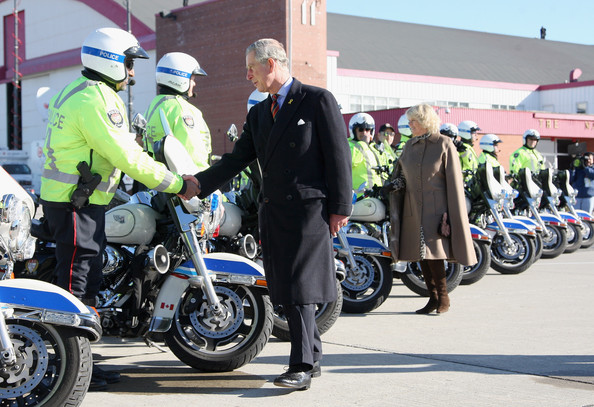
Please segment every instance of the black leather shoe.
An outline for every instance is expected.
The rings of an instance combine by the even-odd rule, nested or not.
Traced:
[[[315,361],[313,367],[308,373],[311,375],[312,378],[316,378],[321,376],[321,369],[319,361]]]
[[[292,388],[298,390],[306,390],[310,387],[311,383],[311,376],[310,372],[298,371],[292,370],[290,367],[289,370],[276,378],[274,381],[274,385],[281,387]]]
[[[109,384],[118,383],[120,380],[120,373],[111,371],[106,371],[102,369],[95,364],[93,364],[92,379],[102,380]]]
[[[107,382],[103,379],[98,378],[93,375],[91,378],[91,381],[89,386],[88,391],[103,391],[107,389]]]

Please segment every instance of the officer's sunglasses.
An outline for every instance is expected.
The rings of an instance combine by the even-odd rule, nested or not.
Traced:
[[[127,58],[129,57],[125,58],[124,64],[127,70],[133,70],[134,68],[134,59],[132,58]]]

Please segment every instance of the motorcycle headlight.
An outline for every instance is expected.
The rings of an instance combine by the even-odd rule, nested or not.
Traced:
[[[12,223],[17,217],[20,205],[20,201],[15,195],[11,194],[4,194],[0,203],[0,221],[6,223]]]
[[[14,216],[9,233],[10,245],[12,249],[20,251],[30,235],[31,221],[31,216],[28,207],[21,201],[19,201],[16,211],[10,216]]]

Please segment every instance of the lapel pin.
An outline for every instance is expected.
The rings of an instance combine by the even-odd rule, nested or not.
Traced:
[[[288,104],[291,104],[293,100],[294,99],[290,99],[288,102]]]

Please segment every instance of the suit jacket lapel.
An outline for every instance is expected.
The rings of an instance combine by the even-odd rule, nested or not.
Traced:
[[[262,164],[262,168],[265,169],[273,153],[296,112],[298,107],[305,95],[302,91],[301,83],[298,80],[294,79],[290,89],[285,99],[281,108],[276,116],[276,121],[274,121],[267,144],[265,156]],[[271,99],[269,98],[267,103],[269,113],[270,111]],[[270,117],[272,120],[272,116],[270,113]]]

